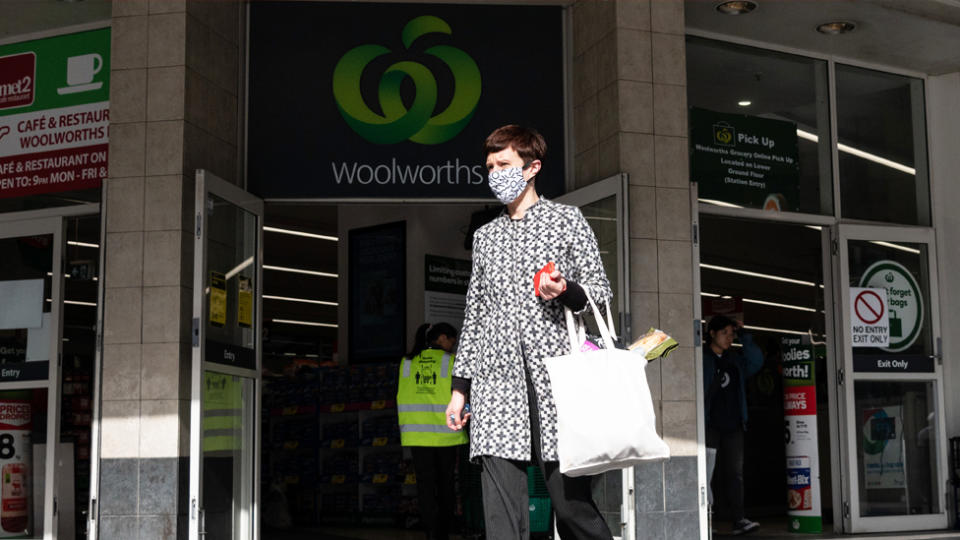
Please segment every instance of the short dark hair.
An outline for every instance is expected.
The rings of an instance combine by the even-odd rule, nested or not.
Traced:
[[[712,317],[709,322],[707,328],[707,333],[706,337],[708,343],[712,342],[712,337],[711,332],[723,330],[725,328],[729,326],[737,327],[736,322],[728,316],[718,314]]]
[[[493,153],[499,152],[507,148],[513,148],[525,163],[543,159],[547,151],[546,141],[536,130],[514,124],[508,124],[493,131],[487,138],[483,146],[483,159]]]

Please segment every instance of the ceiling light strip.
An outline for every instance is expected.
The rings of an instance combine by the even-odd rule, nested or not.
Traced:
[[[743,270],[707,264],[701,263],[700,266],[702,268],[748,276],[762,278],[789,283],[814,287],[819,286],[816,283],[773,275],[765,274]]]
[[[922,252],[918,249],[907,247],[902,245],[889,242],[881,241],[871,241],[872,244],[878,245],[895,249],[903,251],[914,254],[919,254]]]
[[[272,319],[271,322],[276,323],[298,325],[320,327],[334,328],[338,328],[337,324],[324,323],[305,321],[292,320],[284,319]]]
[[[797,335],[808,335],[810,331],[800,331],[783,329],[763,327],[759,326],[744,325],[743,328],[750,330],[771,332],[775,333],[779,333]]]
[[[838,143],[838,150],[887,167],[912,175],[916,175],[916,169],[864,151],[842,143]],[[819,142],[819,137],[815,134],[798,129],[797,130],[798,137],[814,142]]]
[[[332,273],[315,271],[268,265],[263,265],[264,270],[269,270],[311,275],[322,277],[339,278],[338,274]]]
[[[99,249],[100,246],[98,244],[81,242],[77,241],[72,241],[68,240],[66,244],[73,246],[85,247],[90,248]]]
[[[229,280],[241,271],[246,268],[252,264],[254,260],[253,255],[247,259],[228,272],[225,276],[225,280]]]
[[[337,242],[339,241],[338,237],[293,230],[267,226],[263,226],[263,231],[270,232],[317,239],[322,240]]]
[[[263,295],[262,298],[272,300],[295,302],[314,304],[320,305],[333,306],[339,306],[338,302],[325,301],[319,300],[315,300],[300,298],[287,297],[268,295]]]
[[[744,303],[749,303],[795,310],[809,312],[817,312],[818,310],[809,307],[786,304],[761,300],[745,298],[741,298]],[[712,298],[722,297],[720,298],[731,298],[728,296],[722,296],[719,294],[701,291],[700,295]]]
[[[709,204],[722,207],[735,208],[743,208],[743,206],[738,205],[718,200],[712,199],[698,198],[698,202]]]

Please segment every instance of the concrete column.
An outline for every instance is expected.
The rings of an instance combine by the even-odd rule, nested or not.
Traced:
[[[700,538],[697,489],[697,415],[695,381],[695,347],[693,331],[693,277],[689,178],[688,174],[686,80],[683,1],[675,0],[578,1],[573,8],[575,180],[578,188],[622,171],[629,174],[631,303],[634,336],[654,325],[673,335],[682,345],[667,361],[654,363],[647,371],[657,411],[660,432],[670,446],[673,457],[668,462],[637,467],[637,538]]]
[[[960,200],[960,185],[955,181],[956,171],[960,170],[960,155],[956,151],[956,142],[960,134],[960,72],[929,77],[927,109],[931,184],[931,197],[934,221],[933,225],[936,229],[937,269],[939,279],[940,327],[942,335],[945,403],[946,434],[948,438],[960,435],[960,393],[948,390],[956,387],[960,381],[960,370],[956,361],[960,353],[960,341],[953,332],[960,324],[960,288],[955,278],[960,272],[960,252],[956,248],[956,239],[960,231],[960,216],[955,209],[955,202]]]
[[[203,167],[234,183],[239,177],[240,22],[244,7],[238,2],[187,2],[180,0],[114,0],[112,26],[111,121],[110,168],[104,207],[106,226],[104,284],[105,290],[99,538],[144,540],[186,538],[187,517],[192,296],[194,169]]]

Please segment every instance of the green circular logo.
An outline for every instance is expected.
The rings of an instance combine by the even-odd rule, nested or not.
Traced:
[[[897,262],[889,260],[882,260],[874,263],[866,269],[860,281],[859,287],[886,288],[888,297],[887,304],[890,338],[888,347],[881,349],[887,352],[899,352],[907,349],[917,340],[923,327],[924,315],[923,296],[919,286],[909,270]]]
[[[421,63],[410,61],[400,61],[388,66],[379,80],[378,99],[382,114],[376,113],[367,106],[361,94],[361,81],[364,70],[371,61],[392,51],[380,45],[366,44],[351,49],[338,61],[333,74],[333,92],[339,111],[349,126],[359,135],[369,142],[380,144],[393,144],[407,140],[422,144],[438,144],[448,141],[461,131],[471,119],[481,95],[481,75],[476,62],[462,50],[448,45],[438,45],[427,48],[424,52],[440,59],[449,67],[454,79],[454,94],[448,107],[434,116],[438,96],[436,79],[431,71]],[[403,45],[408,50],[419,37],[432,33],[452,34],[451,26],[436,16],[420,16],[408,22],[401,31]],[[409,77],[415,86],[415,96],[409,108],[404,104],[400,94],[401,83]]]

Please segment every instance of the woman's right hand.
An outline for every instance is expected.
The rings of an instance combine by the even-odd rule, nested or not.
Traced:
[[[446,419],[447,427],[455,431],[463,429],[468,423],[471,413],[467,413],[461,418],[466,400],[464,394],[457,390],[453,390],[450,401],[446,409]]]

